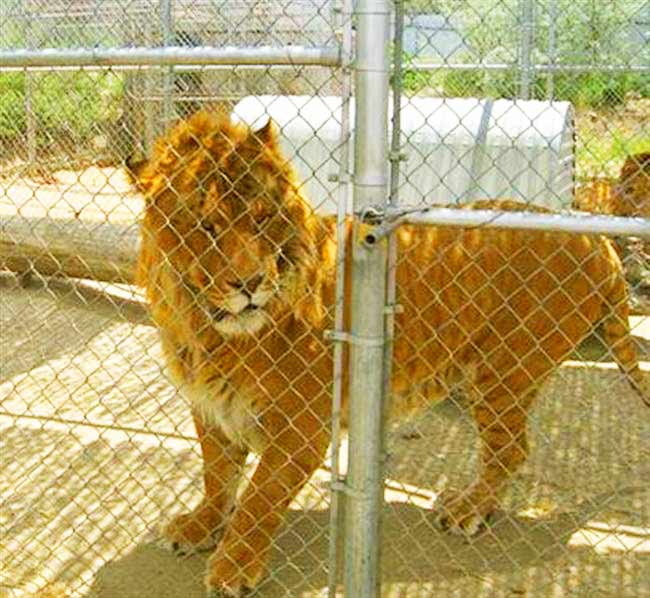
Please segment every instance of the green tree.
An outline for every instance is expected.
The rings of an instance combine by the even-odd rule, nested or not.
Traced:
[[[555,63],[560,65],[613,66],[624,67],[635,64],[646,64],[650,62],[650,49],[646,44],[641,46],[631,33],[633,21],[649,8],[646,0],[534,0],[534,33],[531,57],[533,63]],[[422,12],[443,14],[455,23],[470,48],[462,60],[468,62],[513,64],[512,72],[494,72],[485,70],[453,72],[446,75],[442,85],[447,93],[455,95],[476,95],[506,97],[517,95],[519,74],[517,68],[521,53],[523,29],[522,22],[523,0],[407,0],[405,5],[409,13]],[[628,91],[633,90],[646,96],[650,87],[650,77],[622,72],[608,73],[605,69],[584,73],[561,73],[554,76],[555,97],[589,105],[609,104],[620,102]],[[546,76],[539,73],[533,83],[533,97],[546,97]]]

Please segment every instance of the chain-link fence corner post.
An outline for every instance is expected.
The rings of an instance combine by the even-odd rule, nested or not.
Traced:
[[[385,335],[384,324],[387,246],[384,242],[370,249],[357,241],[359,223],[355,223],[352,247],[352,272],[351,377],[350,389],[348,474],[347,479],[345,596],[357,598],[367,598],[379,595],[380,518],[383,495],[383,405],[384,385],[383,372]],[[355,127],[354,210],[357,214],[372,206],[385,207],[388,183],[387,128],[389,55],[390,4],[386,1],[359,0],[356,5],[356,35],[355,84],[356,94]]]

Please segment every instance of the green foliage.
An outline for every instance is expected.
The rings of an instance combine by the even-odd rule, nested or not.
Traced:
[[[468,70],[462,71],[442,70],[426,80],[418,77],[414,69],[409,74],[407,92],[416,93],[425,87],[432,87],[432,77],[437,81],[442,93],[451,96],[513,97],[518,95],[520,76],[517,69],[522,41],[521,0],[412,0],[404,4],[408,12],[443,13],[455,22],[471,49],[461,60],[470,63],[501,63],[514,65],[511,71]],[[531,60],[539,64],[549,63],[594,66],[609,65],[624,66],[645,61],[643,53],[650,54],[634,37],[628,34],[634,16],[642,10],[647,0],[555,0],[556,14],[550,12],[551,3],[535,2],[535,32]],[[612,73],[594,71],[585,73],[559,73],[553,75],[554,99],[570,101],[580,106],[602,107],[620,104],[630,91],[650,98],[650,81],[648,76],[622,72]],[[547,74],[537,72],[531,86],[531,97],[540,99],[548,97]],[[549,44],[552,23],[555,45]]]
[[[579,107],[613,107],[622,103],[628,93],[634,93],[644,97],[650,97],[650,76],[625,73],[608,74],[595,72],[575,74],[567,73],[553,75],[553,96],[555,100],[568,101]],[[485,70],[447,71],[443,77],[441,87],[445,95],[452,97],[475,97],[514,98],[519,95],[520,75],[515,69],[508,71],[491,72]],[[546,99],[548,95],[548,82],[546,74],[538,74],[531,84],[531,99]]]
[[[485,96],[484,86],[485,72],[480,70],[452,71],[447,72],[443,79],[442,86],[446,95],[453,97],[466,97]]]
[[[24,72],[0,72],[0,150],[14,152],[24,146],[24,138],[27,126],[27,101],[29,100],[36,127],[37,142],[41,147],[49,145],[63,137],[70,142],[82,144],[90,140],[102,123],[115,118],[123,92],[123,77],[115,73],[78,71]],[[2,34],[0,38],[0,49],[24,48],[35,40],[45,41],[51,46],[72,47],[79,45],[80,41],[92,33],[84,28],[54,32],[48,29],[48,21],[35,18],[27,30],[22,22],[6,18],[2,25]],[[18,12],[18,0],[14,0],[14,5],[1,5],[7,0],[0,0],[0,5],[10,14]],[[110,42],[112,33],[108,30],[103,36]]]
[[[517,98],[520,84],[518,72],[514,70],[508,71],[489,71],[476,69],[465,71],[450,71],[443,77],[442,88],[445,94],[454,97],[480,97],[503,98]]]
[[[415,94],[429,87],[432,81],[432,76],[430,72],[410,68],[413,57],[405,52],[402,57],[403,70],[402,73],[402,89],[408,94]]]
[[[556,56],[561,64],[614,65],[624,66],[639,60],[644,49],[638,46],[638,41],[628,35],[634,16],[642,10],[648,0],[610,0],[603,2],[599,0],[556,0],[556,11],[554,15],[549,13],[546,4],[536,23],[536,47],[542,59],[550,62]],[[555,50],[549,45],[549,32],[552,24],[556,33]]]
[[[635,83],[638,78],[627,74],[583,73],[578,75],[560,74],[555,77],[555,95],[558,99],[569,100],[578,106],[605,107],[612,107],[622,103],[627,93],[636,89]]]
[[[24,129],[25,125],[24,92],[24,75],[21,73],[7,73],[5,74],[0,74],[0,139],[7,138],[12,138],[21,134]]]
[[[46,73],[30,73],[31,108],[35,118],[39,144],[46,144],[62,136],[76,142],[86,142],[101,123],[115,118],[118,105],[123,93],[123,82],[121,77],[114,74],[54,71]],[[26,130],[26,99],[27,89],[25,72],[0,74],[0,138],[6,142],[24,135]]]
[[[604,176],[617,177],[621,166],[626,158],[631,155],[646,152],[650,147],[650,132],[638,126],[638,120],[618,118],[610,110],[605,135],[602,127],[592,127],[592,122],[587,126],[578,127],[575,150],[576,162],[576,178],[581,181],[589,180],[595,176]]]

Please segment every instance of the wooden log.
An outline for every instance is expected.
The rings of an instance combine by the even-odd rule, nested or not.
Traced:
[[[105,282],[133,284],[139,241],[138,224],[122,225],[105,222],[99,223],[67,219],[63,220],[42,217],[4,216],[0,216],[0,268],[22,274],[36,272],[42,275],[92,279]]]

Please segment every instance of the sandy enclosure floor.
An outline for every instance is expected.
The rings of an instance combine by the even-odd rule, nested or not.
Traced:
[[[200,495],[200,463],[186,406],[164,378],[156,335],[138,304],[82,286],[63,283],[46,288],[24,289],[5,279],[1,288],[3,357],[0,367],[0,450],[4,464],[0,478],[2,540],[0,544],[0,597],[25,596],[52,581],[63,582],[72,596],[106,598],[202,597],[201,579],[206,555],[178,559],[156,545],[156,527],[169,516],[195,503]],[[471,422],[449,403],[392,431],[384,528],[384,596],[643,596],[650,579],[650,426],[648,414],[608,362],[572,361],[550,382],[532,417],[533,455],[505,498],[503,510],[488,533],[470,542],[435,530],[430,510],[443,478],[453,487],[468,481],[475,464]],[[328,474],[322,470],[294,504],[274,550],[272,574],[258,596],[321,596],[327,582]],[[650,321],[635,318],[636,335],[645,350],[645,368],[649,369]]]
[[[156,333],[149,323],[140,298],[133,289],[61,281],[22,288],[9,276],[0,278],[0,598],[29,597],[55,581],[73,598],[203,598],[202,577],[207,554],[178,558],[156,545],[156,528],[170,516],[196,503],[200,496],[200,462],[187,406],[164,377]],[[383,597],[576,596],[650,597],[650,416],[596,343],[590,343],[549,382],[531,418],[532,456],[505,496],[503,509],[487,533],[469,542],[436,530],[430,510],[442,485],[461,486],[471,478],[476,464],[472,423],[449,402],[391,431],[383,540]],[[273,551],[271,574],[256,594],[263,598],[324,596],[328,573],[329,477],[325,469],[317,474],[293,505]],[[53,216],[134,222],[141,205],[124,203],[125,181],[119,172],[98,169],[84,173],[82,191],[76,176],[60,174],[58,186],[3,183],[0,212],[41,215],[45,205]],[[632,319],[646,373],[650,368],[650,317]],[[60,190],[69,177],[69,192]]]
[[[81,171],[58,171],[46,180],[24,178],[18,173],[13,177],[0,179],[0,215],[13,215],[18,214],[27,217],[38,217],[46,215],[55,219],[74,219],[91,224],[97,222],[109,222],[115,224],[128,224],[135,223],[143,205],[141,199],[134,194],[123,170],[110,167],[101,168],[93,166]]]

